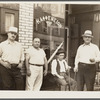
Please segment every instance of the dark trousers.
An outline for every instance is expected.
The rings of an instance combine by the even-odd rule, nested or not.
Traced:
[[[77,90],[79,91],[83,91],[84,87],[84,84],[86,84],[87,91],[93,91],[94,89],[94,85],[96,73],[96,68],[95,64],[91,64],[79,63],[78,66],[77,81]]]
[[[0,81],[2,88],[2,90],[23,90],[24,88],[23,81],[23,77],[22,76],[19,68],[16,67],[18,66],[14,67],[12,65],[11,69],[8,69],[1,65],[0,66],[0,80],[2,81]]]

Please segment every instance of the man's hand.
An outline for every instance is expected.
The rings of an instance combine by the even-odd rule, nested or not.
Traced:
[[[78,67],[75,67],[74,70],[74,72],[78,72]]]
[[[69,65],[67,69],[66,68],[66,73],[69,73],[71,68]]]
[[[100,70],[100,62],[98,62],[98,66]]]
[[[27,69],[27,76],[30,76],[31,74],[31,73],[30,69]]]
[[[64,77],[63,76],[59,76],[60,79],[64,79]]]
[[[19,65],[17,66],[20,70],[22,68],[23,64],[24,63],[19,63]]]
[[[47,70],[44,70],[44,73],[43,73],[45,77],[47,74]]]
[[[8,62],[6,62],[2,60],[0,60],[1,65],[2,65],[7,68],[10,69],[11,67],[10,63]]]
[[[67,72],[68,71],[69,72],[71,68],[71,66],[68,66]]]
[[[96,59],[92,58],[91,57],[90,62],[95,62],[95,60]]]

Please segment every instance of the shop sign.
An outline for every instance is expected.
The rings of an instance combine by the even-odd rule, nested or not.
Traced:
[[[44,21],[46,21],[47,24],[50,25],[53,23],[51,22],[55,23],[60,29],[62,27],[61,23],[57,20],[58,19],[52,16],[44,16],[36,19],[36,23],[39,24]]]

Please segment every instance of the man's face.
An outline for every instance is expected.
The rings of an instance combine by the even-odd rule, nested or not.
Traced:
[[[91,42],[92,38],[88,36],[84,36],[83,39],[86,44],[89,44]]]
[[[35,38],[33,41],[33,45],[35,48],[39,48],[40,46],[40,39],[39,38]]]
[[[13,41],[15,41],[16,37],[17,37],[17,33],[11,32],[8,33],[8,38]]]
[[[63,60],[65,55],[63,54],[65,53],[60,53],[58,56],[59,61],[60,60]]]

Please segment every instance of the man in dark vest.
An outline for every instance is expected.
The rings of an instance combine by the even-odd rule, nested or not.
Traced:
[[[51,66],[51,72],[54,76],[55,80],[62,86],[65,86],[69,84],[70,85],[70,89],[71,91],[75,91],[77,87],[76,85],[76,81],[75,81],[67,75],[67,72],[69,72],[71,67],[69,66],[68,65],[64,58],[65,58],[65,52],[61,49],[57,52],[56,56],[57,54],[57,58],[52,61]],[[63,89],[65,88],[61,88],[61,91],[65,90]]]

